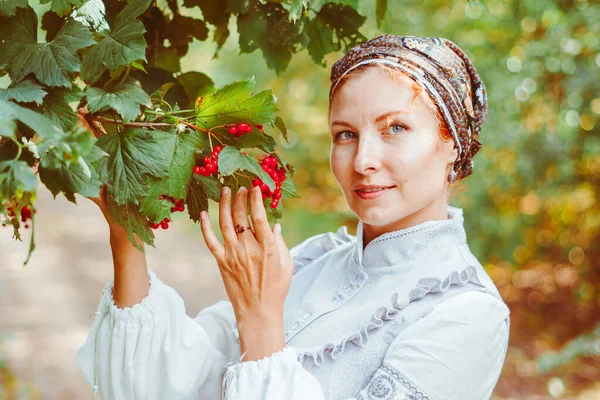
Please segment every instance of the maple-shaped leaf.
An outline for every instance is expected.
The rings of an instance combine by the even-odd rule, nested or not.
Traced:
[[[110,70],[115,70],[121,66],[128,65],[132,62],[138,60],[146,60],[145,49],[146,51],[146,43],[144,38],[145,28],[141,21],[135,19],[147,9],[152,0],[133,0],[115,17],[111,31],[104,36],[101,41],[91,48],[83,60],[81,71],[82,76],[85,81],[91,83],[96,82],[106,67]]]
[[[172,154],[170,166],[165,178],[151,178],[148,182],[148,193],[140,203],[140,211],[154,222],[158,222],[165,218],[170,216],[170,210],[172,203],[163,196],[171,196],[178,200],[186,198],[196,159],[196,154],[206,147],[207,143],[194,132],[185,132],[178,135],[172,134],[170,137],[175,141]]]
[[[143,248],[136,242],[134,234],[137,234],[143,242],[154,247],[154,234],[148,222],[147,218],[140,213],[138,205],[119,205],[111,196],[107,196],[107,207],[110,218],[118,224],[124,227],[126,231],[129,240],[138,250],[143,251]]]
[[[360,15],[352,6],[340,4],[326,3],[317,14],[316,18],[321,20],[334,31],[340,43],[344,43],[347,49],[355,46],[360,43],[366,41],[366,37],[360,33],[359,28],[366,22],[366,17]]]
[[[70,131],[76,127],[78,120],[76,112],[71,106],[70,103],[77,102],[82,98],[83,94],[81,90],[77,87],[73,87],[72,89],[60,88],[52,88],[48,90],[48,94],[44,99],[42,104],[39,110],[42,114],[56,122],[61,126],[64,131]]]
[[[64,16],[70,13],[73,7],[73,6],[78,7],[84,4],[86,0],[40,0],[41,4],[51,3],[51,10],[60,16]]]
[[[138,204],[139,200],[146,195],[147,185],[147,179],[151,176],[162,178],[168,173],[173,149],[169,147],[171,143],[164,139],[165,132],[144,130],[139,128],[133,128],[118,134],[103,135],[98,140],[96,145],[109,155],[94,164],[103,182],[108,182],[108,193],[119,205],[126,204]]]
[[[220,195],[222,186],[223,186],[219,180],[213,176],[193,175],[193,179],[195,179],[200,185],[202,189],[209,199],[217,202],[220,201]]]
[[[10,101],[0,100],[0,119],[7,121],[8,120],[18,120],[29,127],[40,136],[43,138],[50,137],[62,132],[51,120],[36,112],[18,105]]]
[[[76,11],[71,15],[74,19],[80,22],[98,32],[111,29],[105,19],[106,9],[102,0],[87,0],[82,6],[78,7]]]
[[[23,161],[10,160],[6,161],[0,161],[0,199],[5,199],[14,197],[18,191],[32,192],[36,190],[38,180],[36,176],[29,165]]]
[[[17,8],[24,8],[28,6],[28,0],[0,0],[0,16],[6,16],[10,17],[15,15]]]
[[[62,192],[67,199],[76,204],[75,193],[79,194],[85,197],[99,197],[100,189],[102,184],[97,173],[91,164],[108,155],[95,146],[86,154],[78,158],[76,163],[62,164],[56,168],[47,168],[40,164],[38,169],[41,182],[51,191],[55,199],[58,194]]]
[[[303,9],[308,8],[308,7],[310,0],[292,0],[289,11],[289,20],[293,22],[295,22],[301,17]]]
[[[104,111],[110,108],[114,109],[122,117],[123,121],[128,122],[134,119],[141,114],[141,105],[152,109],[152,101],[146,92],[140,86],[133,84],[122,84],[109,91],[104,90],[96,87],[89,87],[86,91],[86,96],[88,103],[89,111],[93,113],[100,111]]]
[[[198,222],[200,219],[200,215],[201,211],[208,211],[208,198],[202,187],[201,183],[196,179],[191,179],[188,192],[186,199],[186,203],[188,207],[188,214],[194,222]]]
[[[237,171],[241,170],[250,172],[260,178],[264,183],[268,185],[271,190],[274,190],[275,184],[273,180],[268,173],[264,171],[258,161],[253,157],[243,154],[237,149],[231,146],[227,146],[220,152],[218,161],[220,174],[224,176],[232,175]]]
[[[241,53],[250,53],[256,50],[261,49],[268,67],[275,70],[277,74],[281,74],[290,62],[292,54],[305,46],[307,42],[307,38],[300,28],[300,24],[290,24],[288,13],[281,4],[271,3],[264,4],[255,3],[250,8],[248,12],[238,17],[239,44]]]
[[[273,123],[278,109],[276,105],[276,101],[271,90],[264,90],[252,96],[255,86],[255,79],[252,77],[246,80],[237,82],[227,85],[216,92],[205,96],[203,100],[196,108],[196,121],[199,126],[207,127],[211,127],[233,122],[253,122],[259,124],[269,124]]]
[[[332,28],[331,24],[316,16],[316,17],[305,22],[304,28],[309,38],[309,42],[307,48],[309,54],[314,62],[325,67],[324,56],[330,53],[340,50],[340,43],[336,40],[333,28]]]
[[[20,83],[12,85],[6,89],[0,89],[0,100],[13,100],[17,102],[34,102],[40,105],[47,93],[41,86],[32,80],[28,79],[20,82]]]
[[[37,32],[38,18],[31,7],[18,9],[15,15],[0,26],[0,35],[3,39],[0,43],[0,64],[5,64],[5,68],[14,83],[20,83],[27,75],[32,74],[43,84],[50,86],[57,86],[72,87],[72,73],[80,71],[80,60],[77,54],[77,50],[95,44],[90,30],[75,20],[68,20],[61,29],[53,40],[47,43],[37,43]]]

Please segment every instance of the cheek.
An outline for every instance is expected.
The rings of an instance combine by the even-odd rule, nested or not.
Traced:
[[[330,152],[330,163],[331,169],[335,179],[341,186],[348,177],[350,172],[347,169],[352,167],[349,158],[350,158],[348,154],[340,148],[333,145]]]

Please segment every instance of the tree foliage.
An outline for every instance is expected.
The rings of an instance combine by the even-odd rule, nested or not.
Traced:
[[[35,218],[35,194],[39,180],[56,196],[62,193],[69,201],[76,202],[76,194],[96,198],[102,186],[107,185],[107,203],[111,217],[125,228],[132,243],[137,246],[135,233],[147,244],[153,245],[153,226],[171,219],[174,201],[187,205],[190,219],[198,221],[200,211],[208,209],[208,199],[219,200],[219,187],[225,184],[236,188],[258,178],[271,190],[275,190],[275,181],[258,161],[264,155],[276,156],[278,168],[288,172],[280,190],[283,199],[298,196],[292,180],[293,167],[278,156],[276,140],[264,131],[287,133],[285,124],[278,114],[277,99],[270,90],[258,91],[253,77],[228,84],[218,90],[210,77],[197,71],[181,72],[180,59],[186,55],[192,42],[212,39],[217,45],[216,57],[228,36],[231,19],[237,22],[240,52],[250,53],[260,49],[269,68],[282,74],[294,53],[307,49],[318,64],[326,54],[347,48],[365,39],[358,30],[365,20],[356,10],[356,1],[281,1],[233,0],[223,1],[193,0],[157,2],[150,0],[42,0],[48,10],[41,16],[26,1],[6,0],[0,3],[0,72],[10,78],[10,87],[0,90],[0,213],[4,225],[12,226],[15,239],[21,239],[20,230]],[[200,175],[194,170],[212,155],[219,167],[218,172]],[[271,221],[281,217],[281,203],[264,201]],[[249,130],[242,135],[232,135],[230,130],[239,124],[250,124]],[[36,246],[32,234],[31,251]],[[215,153],[217,143],[223,151]]]

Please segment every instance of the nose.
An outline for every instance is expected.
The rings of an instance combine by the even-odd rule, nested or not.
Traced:
[[[377,134],[364,134],[359,137],[358,145],[354,159],[354,169],[361,174],[368,174],[376,172],[381,169],[381,159],[383,155],[382,143]]]

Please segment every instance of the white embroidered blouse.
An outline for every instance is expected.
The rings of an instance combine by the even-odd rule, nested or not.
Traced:
[[[427,222],[405,229],[387,233],[370,242],[363,250],[362,223],[358,224],[356,238],[344,229],[311,237],[292,249],[296,269],[284,309],[285,349],[259,361],[240,362],[239,340],[233,310],[229,302],[222,301],[203,310],[194,318],[187,316],[183,301],[176,291],[164,283],[150,270],[150,292],[139,304],[123,309],[116,307],[112,297],[112,281],[106,285],[89,336],[77,353],[77,361],[87,380],[104,400],[123,399],[149,399],[314,400],[435,399],[470,400],[489,399],[499,377],[507,350],[509,331],[509,311],[491,280],[466,243],[462,209],[448,206],[448,220]]]

